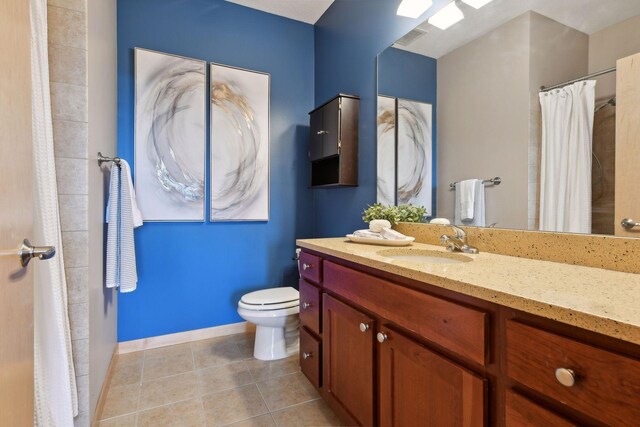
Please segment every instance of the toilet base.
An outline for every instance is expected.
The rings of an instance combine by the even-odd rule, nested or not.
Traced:
[[[267,361],[282,359],[296,354],[299,350],[299,340],[298,325],[296,321],[294,325],[289,325],[285,328],[281,327],[273,327],[256,325],[256,332],[254,348],[254,358]]]

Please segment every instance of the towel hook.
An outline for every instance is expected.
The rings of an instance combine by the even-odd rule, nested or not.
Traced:
[[[120,160],[122,160],[118,157],[108,157],[104,156],[101,152],[98,152],[98,163],[101,168],[103,164],[107,162],[113,162],[118,165],[120,164]]]

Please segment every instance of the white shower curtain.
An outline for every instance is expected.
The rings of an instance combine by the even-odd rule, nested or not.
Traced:
[[[540,203],[540,230],[547,231],[590,233],[592,209],[591,186],[592,162],[592,142],[595,100],[595,81],[582,81],[563,88],[540,94],[540,101],[542,109],[542,139]]]
[[[78,413],[77,392],[72,354],[67,305],[66,285],[59,216],[50,99],[47,30],[47,0],[31,0],[31,43],[33,150],[35,217],[33,242],[49,245],[55,245],[57,254],[51,260],[31,263],[35,271],[34,302],[34,380],[35,384],[34,423],[40,427],[73,427],[73,417]]]

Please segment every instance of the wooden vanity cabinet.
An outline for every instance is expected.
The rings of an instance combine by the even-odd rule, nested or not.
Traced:
[[[327,255],[303,252],[303,257],[311,267],[304,271],[301,281],[301,302],[311,302],[310,309],[301,316],[301,350],[322,357],[301,359],[302,371],[319,389],[324,399],[347,425],[382,426],[505,426],[509,427],[640,426],[640,347],[579,328],[418,282]],[[575,382],[555,377],[557,368],[569,371]]]

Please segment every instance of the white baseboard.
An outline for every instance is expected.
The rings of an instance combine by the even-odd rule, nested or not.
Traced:
[[[255,325],[247,322],[240,322],[238,323],[230,324],[195,330],[188,331],[136,340],[126,341],[118,343],[117,350],[118,354],[122,354],[140,351],[172,345],[180,344],[200,340],[241,333],[247,333],[255,331]]]

